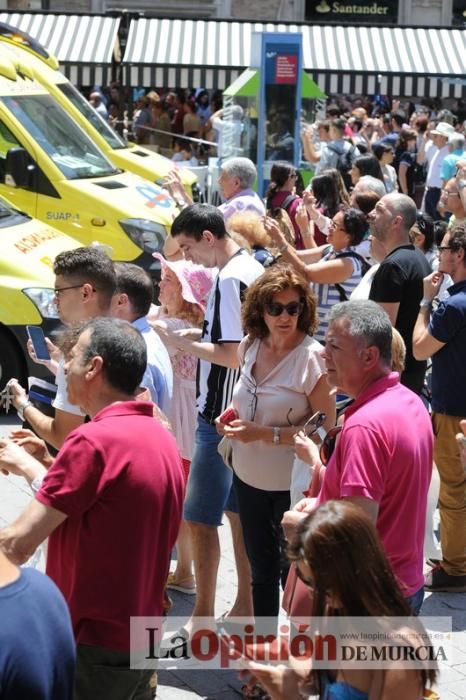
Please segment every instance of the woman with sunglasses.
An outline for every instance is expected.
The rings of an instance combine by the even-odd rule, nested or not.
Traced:
[[[320,342],[324,342],[327,325],[326,317],[329,310],[335,303],[348,300],[368,268],[368,264],[356,249],[366,235],[368,227],[366,215],[354,208],[342,208],[334,215],[328,234],[328,245],[316,247],[299,253],[288,244],[273,218],[266,217],[264,225],[266,231],[275,243],[285,262],[289,263],[312,284],[318,297],[317,310],[320,323],[315,336]]]
[[[217,430],[232,441],[234,481],[247,553],[251,565],[254,613],[256,617],[278,618],[279,608],[279,585],[286,580],[288,569],[283,552],[284,541],[280,524],[284,512],[289,509],[291,474],[294,456],[294,435],[312,414],[319,410],[326,414],[324,426],[328,430],[335,422],[335,403],[328,384],[321,354],[322,347],[312,336],[317,324],[315,299],[306,281],[290,267],[278,264],[266,270],[247,290],[242,310],[242,321],[246,336],[239,347],[241,376],[234,390],[232,405],[238,417],[226,425],[217,419]]]
[[[433,219],[427,214],[417,210],[416,217],[416,222],[410,230],[410,235],[412,242],[425,256],[433,272],[438,269],[438,251],[435,242],[435,227]]]
[[[419,649],[419,659],[426,659],[425,630],[420,622],[409,619],[411,612],[404,598],[385,554],[374,526],[366,514],[356,505],[342,501],[329,501],[315,510],[301,523],[296,536],[288,550],[289,559],[293,562],[297,575],[305,585],[312,600],[312,617],[328,618],[328,632],[331,633],[331,617],[346,618],[345,624],[349,625],[346,639],[350,639],[352,631],[359,640],[360,629],[356,628],[358,617],[373,618],[370,622],[373,639],[401,639],[402,648]],[[249,671],[269,692],[272,700],[298,700],[311,695],[322,700],[386,700],[397,697],[407,700],[419,700],[440,697],[433,691],[423,689],[436,681],[437,671],[426,663],[398,664],[386,662],[384,666],[375,668],[353,660],[336,669],[305,669],[301,661],[300,669],[268,666],[246,661]],[[379,652],[389,651],[383,641],[376,641]],[[326,626],[323,620],[318,631],[324,636]],[[349,620],[356,616],[354,629]]]

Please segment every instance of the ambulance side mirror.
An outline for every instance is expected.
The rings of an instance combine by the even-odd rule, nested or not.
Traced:
[[[6,158],[6,167],[5,184],[17,187],[24,187],[29,185],[32,166],[29,155],[25,149],[18,147],[8,150]]]

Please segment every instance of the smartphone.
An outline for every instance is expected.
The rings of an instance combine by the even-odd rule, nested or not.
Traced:
[[[219,417],[219,421],[223,424],[228,424],[230,423],[238,417],[237,414],[236,410],[234,408],[230,407],[225,410]]]
[[[326,419],[326,414],[322,412],[316,412],[307,420],[302,429],[304,433],[307,437],[311,437],[323,424]]]
[[[31,326],[27,325],[26,328],[29,337],[32,343],[37,360],[46,361],[51,360],[49,351],[46,342],[44,334],[41,328],[36,326]]]

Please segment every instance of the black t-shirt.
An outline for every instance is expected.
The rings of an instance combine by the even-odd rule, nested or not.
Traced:
[[[400,302],[395,326],[405,341],[407,351],[406,356],[405,371],[409,372],[420,371],[426,367],[426,363],[415,360],[412,354],[412,338],[414,327],[419,311],[419,303],[423,296],[423,278],[431,273],[430,267],[423,253],[412,245],[408,244],[397,248],[390,252],[381,264],[373,279],[370,292],[370,299],[377,302],[388,303]]]

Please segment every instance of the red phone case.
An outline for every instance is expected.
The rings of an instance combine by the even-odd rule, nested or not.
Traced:
[[[220,415],[219,420],[222,424],[229,424],[229,423],[237,418],[237,413],[235,409],[231,407],[227,409]]]

